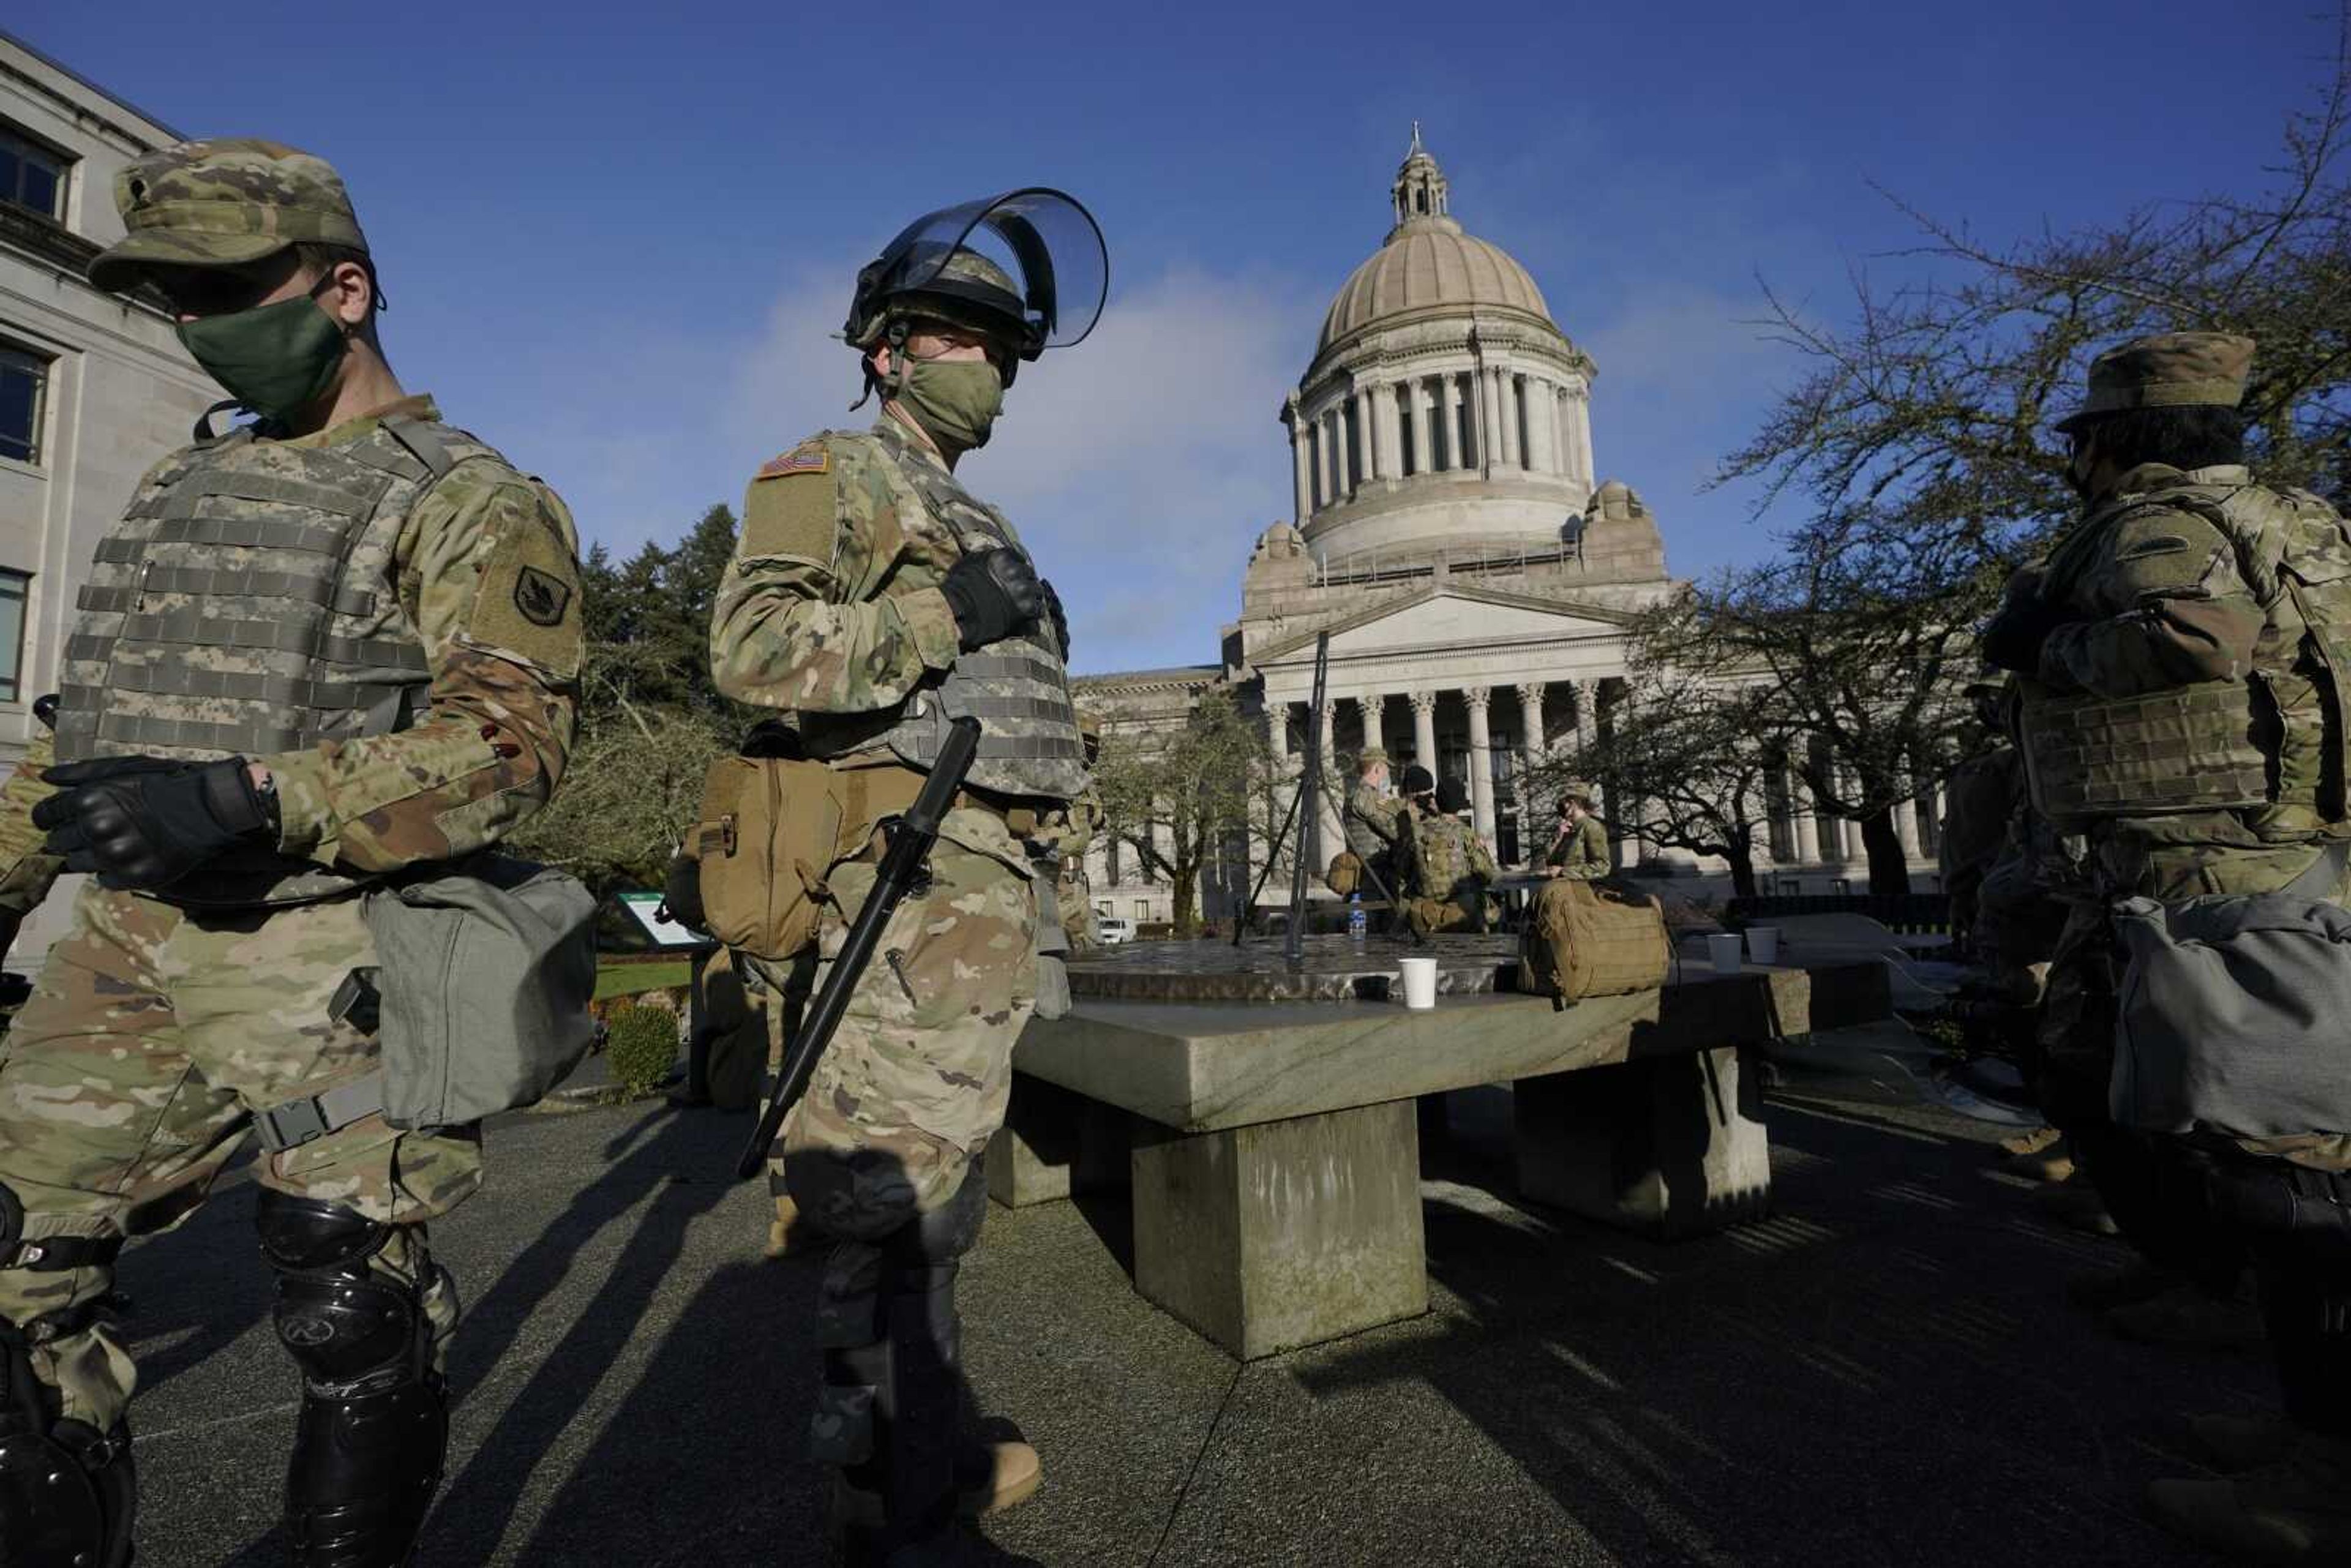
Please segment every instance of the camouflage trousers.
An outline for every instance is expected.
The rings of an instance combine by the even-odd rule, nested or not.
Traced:
[[[334,992],[351,969],[375,961],[357,897],[272,910],[195,911],[91,884],[78,897],[69,932],[49,951],[34,992],[0,1046],[0,1179],[24,1205],[26,1237],[131,1237],[166,1229],[190,1215],[242,1143],[254,1112],[319,1093],[375,1070],[375,1039],[327,1016]],[[374,1115],[264,1159],[256,1173],[263,1184],[299,1197],[334,1202],[399,1228],[371,1266],[402,1283],[425,1287],[424,1309],[441,1341],[455,1324],[455,1292],[428,1260],[423,1223],[471,1195],[482,1180],[478,1129],[401,1133]],[[35,1347],[35,1375],[61,1392],[64,1415],[111,1430],[136,1386],[132,1362],[104,1322],[95,1320]],[[0,1314],[20,1323],[94,1303],[111,1290],[111,1267],[0,1270]],[[237,1253],[239,1266],[259,1266],[256,1248]]]
[[[945,1207],[956,1197],[1004,1118],[1009,1092],[1012,1049],[1035,1006],[1037,896],[1028,878],[1001,862],[941,839],[931,854],[929,886],[909,894],[895,911],[802,1100],[787,1118],[775,1166],[803,1218],[833,1240],[820,1286],[817,1338],[829,1353],[854,1349],[874,1341],[886,1239],[920,1216]],[[851,919],[872,889],[875,867],[862,860],[836,866],[828,880],[841,915],[827,920],[818,951],[798,967],[753,960],[756,974],[778,998],[820,990]],[[812,1453],[820,1462],[852,1464],[866,1457],[869,1441],[863,1409],[824,1397],[815,1416]]]

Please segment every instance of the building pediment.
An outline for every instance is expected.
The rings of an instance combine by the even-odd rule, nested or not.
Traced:
[[[1449,583],[1427,588],[1373,605],[1329,625],[1332,657],[1351,659],[1432,649],[1620,637],[1635,617],[1627,612],[1602,606]],[[1311,660],[1318,632],[1308,632],[1263,650],[1252,662],[1259,667]]]

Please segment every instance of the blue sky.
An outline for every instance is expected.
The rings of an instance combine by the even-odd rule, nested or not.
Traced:
[[[1452,182],[1455,215],[1530,267],[1562,328],[1598,361],[1593,419],[1598,468],[1639,488],[1661,518],[1673,570],[1691,575],[1769,550],[1740,494],[1701,490],[1709,468],[1752,430],[1793,362],[1758,337],[1759,276],[1832,320],[1847,309],[1853,269],[1896,277],[1914,234],[1869,182],[1991,238],[2105,217],[2136,202],[2252,186],[2273,159],[2283,118],[2323,80],[2333,26],[2301,3],[1859,5],[1262,6],[638,5],[184,5],[140,0],[15,0],[5,25],[36,47],[189,134],[267,134],[330,157],[351,184],[392,301],[385,342],[402,378],[566,494],[587,538],[620,550],[674,534],[811,428],[851,423],[856,370],[837,329],[854,268],[916,213],[998,188],[1058,183],[1092,206],[1113,247],[1113,301],[1092,340],[1024,370],[993,445],[966,461],[965,478],[1014,516],[1071,607],[1081,671],[1213,660],[1253,536],[1290,510],[1290,457],[1276,407],[1306,363],[1328,298],[1386,232],[1387,187],[1416,118]]]

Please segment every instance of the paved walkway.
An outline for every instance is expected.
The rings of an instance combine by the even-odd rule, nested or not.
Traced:
[[[1509,1194],[1506,1091],[1455,1096],[1456,1139],[1425,1161],[1435,1310],[1423,1320],[1242,1368],[1137,1298],[1122,1269],[1122,1204],[992,1212],[964,1290],[970,1377],[989,1407],[1019,1420],[1046,1457],[1047,1488],[992,1531],[1006,1552],[1056,1565],[1280,1563],[2184,1564],[2208,1563],[2141,1521],[2136,1498],[2145,1479],[2189,1469],[2172,1421],[2182,1409],[2261,1410],[2268,1372],[2253,1356],[2161,1354],[2108,1339],[2058,1295],[2068,1272],[2122,1262],[2118,1246],[2044,1228],[1984,1163],[1986,1129],[1844,1084],[1773,1096],[1777,1218],[1725,1236],[1668,1249],[1518,1206]],[[451,1472],[421,1561],[425,1568],[483,1564],[773,1564],[820,1561],[821,1477],[798,1457],[812,1392],[812,1264],[762,1262],[764,1187],[724,1179],[747,1120],[642,1107],[518,1116],[491,1130],[492,1186],[435,1238],[465,1286],[470,1314],[452,1363],[459,1405]],[[141,1561],[168,1568],[280,1563],[273,1523],[296,1391],[266,1326],[268,1280],[251,1239],[249,1183],[237,1176],[184,1228],[132,1249],[121,1269],[146,1388],[136,1415],[144,1494]]]

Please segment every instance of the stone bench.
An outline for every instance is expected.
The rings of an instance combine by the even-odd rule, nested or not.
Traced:
[[[1447,973],[1460,991],[1417,1013],[1384,1000],[1282,1001],[1151,999],[1126,976],[1119,997],[1084,997],[1063,1019],[1032,1022],[1017,1048],[1011,1111],[987,1162],[992,1196],[1015,1207],[1131,1182],[1136,1285],[1143,1294],[1239,1358],[1251,1359],[1419,1314],[1427,1300],[1418,1174],[1417,1097],[1496,1082],[1514,1085],[1517,1184],[1528,1198],[1662,1239],[1700,1234],[1768,1210],[1771,1178],[1759,1091],[1741,1052],[1812,1029],[1815,977],[1799,969],[1752,967],[1738,976],[1695,975],[1657,990],[1569,1006],[1475,986],[1476,962]]]

